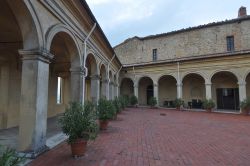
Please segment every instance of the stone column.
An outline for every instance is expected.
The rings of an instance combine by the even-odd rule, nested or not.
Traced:
[[[102,82],[102,94],[101,98],[102,96],[106,97],[107,100],[108,98],[108,87],[109,89],[108,80],[107,79],[103,79]]]
[[[28,153],[32,158],[36,156],[46,150],[46,140],[47,118],[48,96],[49,65],[50,61],[54,56],[44,51],[28,51],[20,50],[19,52],[22,57],[22,73],[21,90],[20,113],[19,136],[19,150]]]
[[[84,70],[80,67],[75,67],[70,69],[71,75],[71,84],[70,82],[71,88],[71,101],[82,102],[83,98],[83,81],[85,81]]]
[[[134,85],[134,94],[137,98],[138,100],[138,86],[136,85]]]
[[[111,82],[109,84],[109,99],[112,100],[113,100],[114,84],[115,83]]]
[[[212,99],[212,90],[211,85],[213,84],[209,83],[205,83],[206,95],[206,99],[209,100],[207,99]]]
[[[113,99],[118,96],[117,93],[118,89],[117,88],[118,86],[115,82],[114,85],[114,90],[113,97],[114,95]]]
[[[0,69],[0,107],[1,105],[0,110],[0,129],[4,129],[7,128],[8,116],[8,111],[9,93],[9,87],[10,73],[10,69],[9,65],[5,65],[3,64]]]
[[[177,98],[182,98],[182,88],[183,84],[181,83],[177,83]]]
[[[92,101],[93,103],[97,103],[100,97],[100,76],[98,75],[94,75],[92,76],[91,77],[91,95]]]
[[[157,101],[157,106],[159,102],[158,98],[159,100],[158,93],[158,84],[154,84],[154,97],[155,97]]]
[[[245,98],[246,100],[246,82],[245,81],[243,82],[244,81],[238,83],[239,89],[239,98],[240,102],[244,100]]]

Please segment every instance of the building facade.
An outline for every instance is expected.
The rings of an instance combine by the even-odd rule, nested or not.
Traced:
[[[118,86],[119,70],[122,65],[116,56],[114,56],[114,51],[88,6],[85,0],[60,0],[56,1],[44,0],[1,0],[0,3],[0,107],[0,129],[6,129],[14,127],[19,127],[18,151],[29,152],[33,157],[46,149],[45,141],[46,143],[47,118],[56,116],[64,111],[70,101],[80,101],[89,100],[96,102],[102,95],[110,99],[118,95]]]
[[[120,93],[123,95],[137,95],[140,105],[147,105],[150,98],[153,96],[157,98],[159,106],[173,107],[173,101],[177,98],[181,98],[185,101],[184,108],[202,108],[202,100],[207,99],[214,99],[217,111],[232,111],[236,112],[240,111],[239,102],[250,96],[250,16],[246,15],[246,7],[240,7],[237,18],[230,20],[184,29],[163,34],[149,36],[141,38],[135,37],[128,39],[114,48],[117,55],[124,66],[120,78]]]

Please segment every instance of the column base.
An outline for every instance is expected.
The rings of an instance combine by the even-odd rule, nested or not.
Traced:
[[[34,159],[38,157],[40,155],[48,151],[49,149],[49,147],[45,145],[41,147],[37,150],[35,151],[28,151],[18,152],[18,155],[21,157],[29,158],[30,159]]]

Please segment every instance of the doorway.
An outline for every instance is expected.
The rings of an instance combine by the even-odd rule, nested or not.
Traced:
[[[149,105],[150,98],[153,97],[154,91],[153,90],[153,86],[151,85],[150,84],[147,88],[147,105]]]
[[[217,100],[217,109],[235,110],[239,110],[239,92],[238,88],[218,88],[217,90],[216,88]]]

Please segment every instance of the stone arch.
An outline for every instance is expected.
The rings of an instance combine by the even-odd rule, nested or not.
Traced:
[[[142,76],[142,78],[141,76],[139,80],[138,78],[138,100],[140,105],[148,105],[149,103],[149,99],[154,96],[154,83],[152,78],[147,76]]]
[[[234,72],[227,70],[222,70],[214,72],[211,76],[212,90],[212,99],[216,102],[216,106],[219,111],[229,110],[232,111],[238,111],[239,109],[239,95],[238,82],[239,78]]]
[[[108,83],[107,76],[107,70],[106,66],[102,63],[100,65],[100,73],[99,71],[100,75],[100,97],[108,97],[106,96],[107,94],[106,95],[107,91],[106,93],[107,89],[107,81]]]
[[[24,50],[37,50],[43,47],[43,42],[44,44],[43,37],[41,27],[39,23],[39,21],[35,12],[30,2],[26,1],[14,1],[4,0],[2,1],[1,2],[1,7],[6,8],[7,5],[10,9],[11,9],[20,29],[22,37],[23,47]]]
[[[174,101],[177,97],[177,88],[176,83],[177,85],[177,80],[173,75],[169,75],[170,74],[166,75],[162,75],[158,80],[158,88],[159,104],[160,106],[169,107],[174,107]]]
[[[173,77],[177,82],[177,79],[175,75],[173,74],[161,74],[157,79],[158,84],[159,82],[159,80],[163,77],[168,76]]]
[[[134,82],[131,78],[127,77],[125,77],[121,79],[120,88],[120,95],[123,96],[130,96],[134,95]]]
[[[189,73],[184,75],[184,76],[182,79],[182,91],[183,97],[182,97],[185,103],[186,107],[190,108],[201,109],[202,107],[202,102],[206,97],[206,93],[205,84],[206,80],[204,76],[203,77],[200,73],[194,72],[196,73],[191,72]]]
[[[183,73],[183,76],[182,74],[180,81],[181,79],[181,83],[183,80],[187,75],[194,74],[198,75],[204,79],[206,83],[207,77],[204,73],[196,71],[194,72],[189,72]]]
[[[58,33],[62,33],[63,32],[70,36],[74,43],[77,49],[77,51],[80,57],[81,53],[81,51],[79,43],[77,40],[76,36],[75,35],[71,29],[65,25],[61,24],[57,24],[53,26],[48,29],[48,31],[47,31],[45,36],[46,40],[46,44],[45,48],[48,50],[50,50],[51,45],[54,38]]]
[[[240,80],[240,76],[237,75],[234,71],[230,70],[217,70],[213,72],[210,74],[208,81],[209,80],[211,82],[213,76],[218,73],[223,72],[227,72],[233,74],[237,79],[238,82]]]

